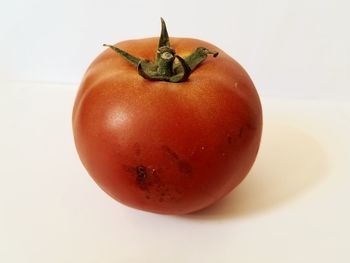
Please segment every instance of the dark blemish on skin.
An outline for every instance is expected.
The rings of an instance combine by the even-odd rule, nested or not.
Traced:
[[[135,186],[142,191],[142,196],[147,202],[154,201],[162,203],[170,202],[174,202],[182,198],[183,194],[183,189],[177,187],[173,185],[168,182],[163,182],[160,175],[164,172],[160,169],[150,165],[145,165],[140,163],[137,165],[130,166],[124,164],[120,166],[132,177]],[[177,168],[184,174],[189,174],[192,172],[191,165],[180,159],[175,162],[174,160],[174,164],[179,166]],[[175,153],[176,157],[178,155]]]
[[[136,167],[136,181],[138,185],[139,185],[141,189],[147,189],[148,185],[147,183],[148,179],[147,170],[145,166],[141,165]]]
[[[178,154],[169,147],[165,145],[163,146],[162,147],[162,148],[168,155],[169,156],[175,160],[179,160],[179,158]]]
[[[256,127],[253,126],[249,124],[245,124],[239,128],[238,132],[236,131],[233,136],[231,135],[227,135],[227,143],[230,145],[234,143],[236,139],[241,139],[246,136],[246,134],[247,132],[256,130]]]
[[[156,191],[154,198],[160,202],[172,202],[180,199],[183,195],[183,191],[182,189],[178,189],[176,186],[162,183],[159,183],[155,189]]]
[[[135,166],[124,165],[120,165],[127,173],[131,175],[134,180],[135,185],[140,189],[143,193],[144,198],[148,200],[159,200],[159,198],[162,198],[164,202],[171,199],[171,195],[170,191],[169,186],[161,181],[160,175],[162,172],[162,170],[151,166],[146,166],[142,164]]]
[[[190,164],[187,161],[180,159],[179,155],[173,150],[169,147],[165,145],[161,147],[169,157],[175,162],[177,167],[179,171],[180,172],[186,175],[190,175],[192,172],[192,168]]]

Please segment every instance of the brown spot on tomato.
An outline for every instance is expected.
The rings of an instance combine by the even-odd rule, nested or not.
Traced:
[[[135,166],[122,165],[123,169],[131,175],[133,176],[137,186],[142,190],[146,191],[149,195],[153,186],[157,185],[160,183],[159,170],[150,166],[146,166],[142,164]]]
[[[165,146],[162,146],[163,151],[170,157],[175,160],[179,160],[179,157],[177,153],[168,146],[167,145],[163,145]]]
[[[142,190],[143,189],[147,189],[148,187],[149,182],[148,181],[148,173],[146,167],[142,165],[138,166],[137,166],[135,170],[136,170],[136,182]]]
[[[165,145],[161,147],[163,150],[170,159],[175,163],[178,170],[180,172],[183,174],[188,175],[192,173],[192,168],[189,162],[180,158],[178,154],[168,146],[166,145]]]
[[[122,165],[123,169],[133,176],[135,184],[139,189],[143,191],[143,195],[145,199],[150,200],[157,200],[160,202],[173,202],[180,199],[183,194],[182,189],[178,189],[177,187],[162,180],[160,173],[162,173],[161,169],[155,167],[149,166],[142,164],[138,164],[140,165],[134,166]],[[179,160],[176,164],[179,165],[178,169],[185,174],[191,174],[192,170],[190,165],[183,161]]]

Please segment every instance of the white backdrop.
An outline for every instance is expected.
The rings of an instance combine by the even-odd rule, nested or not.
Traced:
[[[158,36],[160,25],[159,16],[165,17],[170,35],[199,38],[215,44],[235,58],[247,69],[255,83],[260,94],[264,97],[319,98],[350,98],[350,57],[349,16],[350,2],[345,0],[312,0],[226,1],[198,2],[186,0],[171,1],[125,1],[109,0],[89,1],[77,0],[73,1],[14,0],[2,1],[0,15],[0,56],[0,77],[7,79],[20,81],[65,83],[78,84],[91,60],[103,50],[102,43],[115,43],[126,39],[153,36]]]

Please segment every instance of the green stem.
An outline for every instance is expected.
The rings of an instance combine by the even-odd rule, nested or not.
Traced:
[[[110,48],[118,54],[125,58],[125,59],[131,63],[136,66],[140,63],[141,59],[134,56],[116,47],[111,45],[104,44],[102,45]]]
[[[191,70],[193,70],[208,57],[208,54],[212,54],[214,58],[215,57],[218,55],[218,52],[211,51],[205,48],[201,47],[198,47],[193,53],[186,57],[185,58],[186,63],[190,66]]]
[[[163,18],[161,18],[161,35],[159,39],[158,49],[159,48],[163,47],[167,46],[165,47],[170,47],[169,34],[168,36],[167,28],[165,22]]]
[[[157,65],[157,74],[168,77],[171,77],[173,74],[173,65],[175,58],[175,51],[170,48],[171,47],[165,46],[161,46],[163,47],[158,48],[157,57],[155,64]]]
[[[182,82],[188,79],[193,70],[207,58],[209,54],[213,55],[215,58],[219,52],[211,51],[203,47],[199,47],[192,53],[189,56],[182,58],[176,54],[174,50],[170,47],[170,43],[166,25],[162,17],[161,19],[161,34],[156,55],[155,61],[151,62],[147,60],[136,57],[114,46],[103,44],[110,48],[128,61],[136,67],[140,75],[146,79],[150,80],[167,81],[176,83],[178,82]]]

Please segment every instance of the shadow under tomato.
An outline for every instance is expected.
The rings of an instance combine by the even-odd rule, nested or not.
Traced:
[[[215,204],[202,210],[182,217],[186,219],[203,220],[221,220],[230,219],[235,217],[250,216],[286,204],[294,198],[298,197],[309,190],[323,178],[327,172],[327,158],[324,150],[319,142],[309,134],[305,133],[303,130],[280,123],[265,123],[264,131],[260,151],[257,159],[251,171],[243,182],[233,191],[227,196]]]

